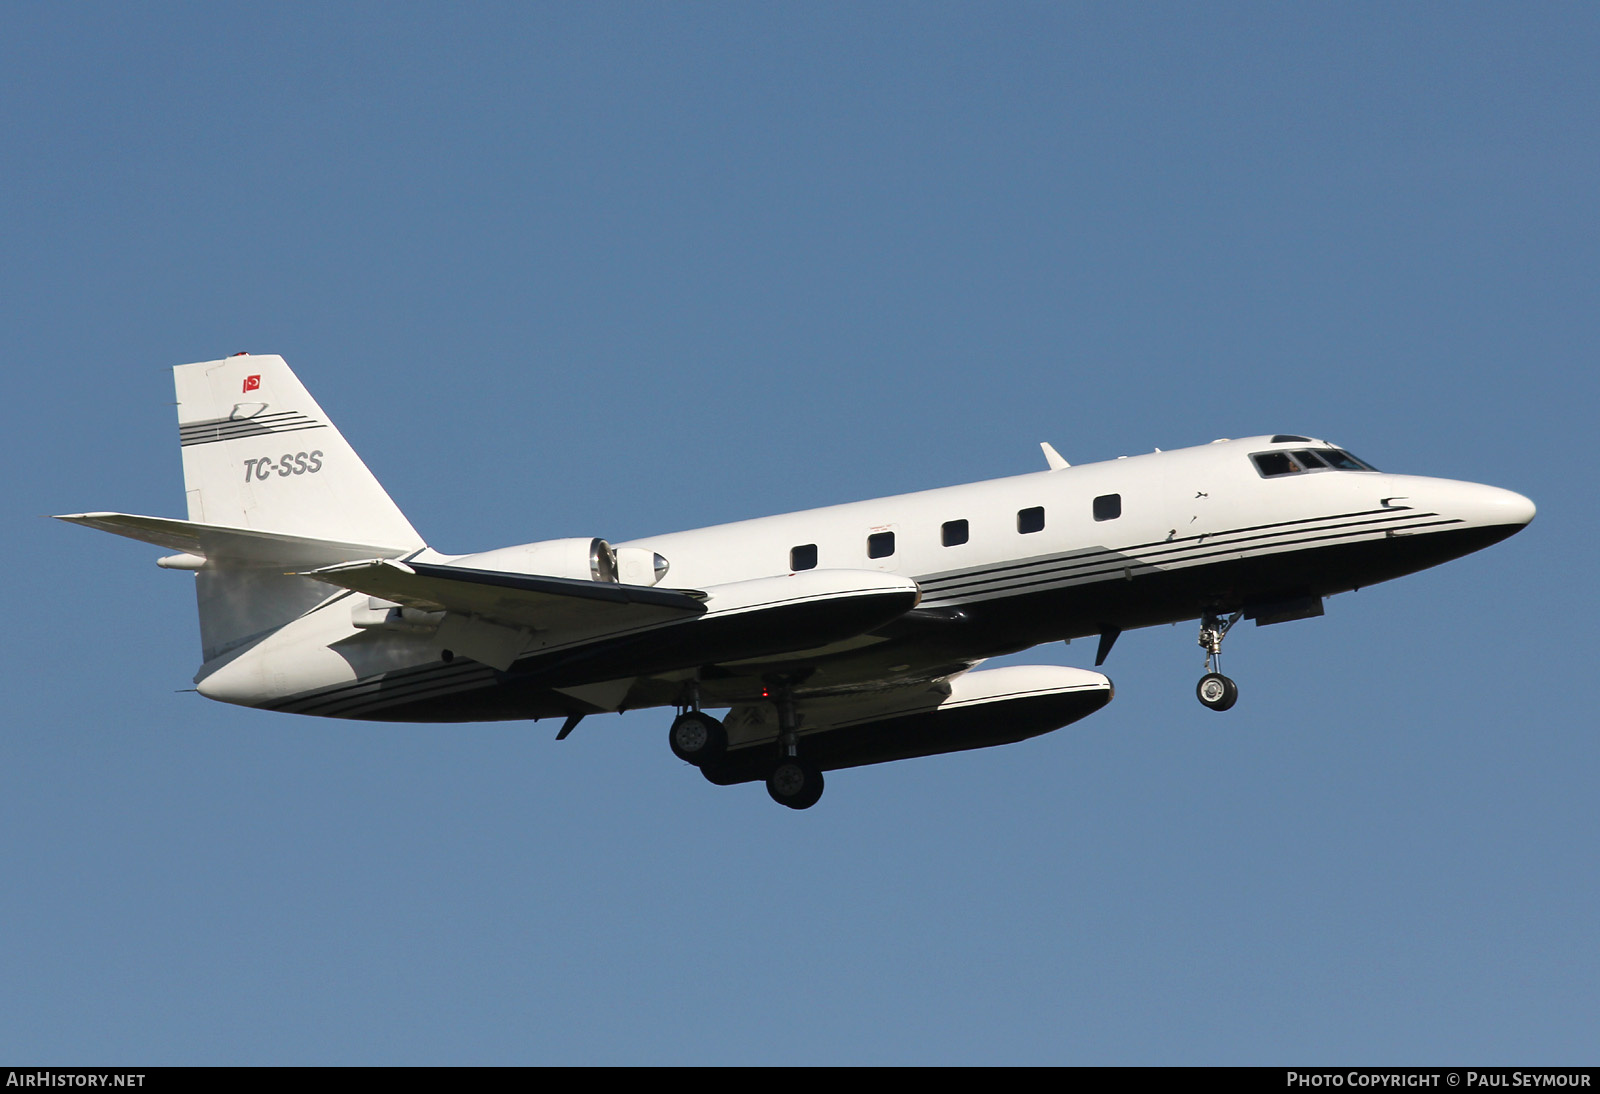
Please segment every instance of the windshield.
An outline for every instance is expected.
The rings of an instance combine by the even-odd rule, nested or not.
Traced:
[[[1377,469],[1343,450],[1335,448],[1318,448],[1289,451],[1276,451],[1251,454],[1251,459],[1259,473],[1264,477],[1271,477],[1317,471],[1350,471],[1373,472]]]

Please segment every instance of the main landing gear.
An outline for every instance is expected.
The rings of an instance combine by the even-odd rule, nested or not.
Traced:
[[[702,767],[717,760],[726,751],[727,738],[723,723],[713,716],[699,710],[689,710],[678,715],[674,720],[669,731],[669,747],[680,760]]]
[[[785,684],[775,689],[774,699],[779,719],[778,760],[766,781],[769,794],[773,800],[792,809],[801,810],[809,808],[819,800],[824,790],[824,781],[822,772],[798,757],[798,723],[791,689]]]
[[[1220,655],[1223,639],[1242,616],[1242,611],[1236,611],[1224,621],[1215,612],[1207,611],[1201,620],[1198,644],[1207,651],[1206,662],[1206,673],[1197,684],[1196,695],[1202,704],[1215,711],[1225,711],[1233,707],[1238,697],[1238,687],[1232,679],[1220,673]]]
[[[768,791],[773,800],[792,809],[801,810],[809,808],[819,800],[824,790],[824,781],[822,772],[796,759],[784,759],[778,763],[767,779]]]
[[[778,754],[766,781],[769,795],[778,803],[797,810],[811,807],[820,799],[824,788],[823,774],[819,769],[799,758],[797,722],[792,694],[788,686],[778,686],[773,697],[779,720]],[[727,750],[728,738],[723,722],[699,708],[698,686],[691,686],[680,711],[669,729],[668,742],[672,751],[679,759],[698,767],[710,782],[724,784],[726,774],[719,763]]]
[[[799,757],[797,721],[791,689],[786,684],[772,688],[779,723],[778,750],[766,782],[769,795],[778,803],[796,810],[809,808],[820,799],[824,788],[823,772]],[[699,768],[707,780],[720,785],[744,780],[720,762],[727,751],[728,739],[724,723],[699,708],[698,687],[692,685],[686,695],[680,711],[669,729],[669,747],[678,758]]]
[[[723,723],[715,717],[700,710],[700,699],[698,683],[691,683],[679,713],[669,729],[669,747],[679,759],[703,769],[719,760],[727,748],[727,736]]]

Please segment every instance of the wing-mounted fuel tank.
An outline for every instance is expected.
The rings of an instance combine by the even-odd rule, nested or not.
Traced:
[[[1053,731],[1099,710],[1113,698],[1112,681],[1098,672],[1059,666],[1014,666],[971,672],[941,682],[866,694],[797,698],[796,709],[801,756],[821,771],[1011,743]],[[765,702],[735,706],[724,720],[729,750],[716,767],[704,771],[713,782],[729,784],[764,779],[770,771],[779,729],[775,704]]]

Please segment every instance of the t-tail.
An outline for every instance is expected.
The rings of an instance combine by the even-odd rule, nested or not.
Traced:
[[[404,557],[424,548],[424,542],[353,449],[281,357],[244,355],[178,366],[174,370],[188,519],[184,521],[117,513],[72,514],[59,518],[179,551],[160,561],[164,567],[195,570],[203,656],[207,664],[294,620],[331,595],[327,583],[286,573],[353,560]]]

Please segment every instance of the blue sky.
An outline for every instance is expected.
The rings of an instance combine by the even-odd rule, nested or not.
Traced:
[[[35,1063],[1593,1063],[1600,1001],[1597,854],[1594,581],[1600,15],[1589,5],[269,5],[12,3],[0,13],[0,279],[12,566],[0,762],[0,1060]],[[88,509],[183,514],[169,366],[241,350],[284,354],[430,542],[452,552],[569,535],[631,536],[1037,469],[1044,439],[1075,463],[1265,431],[1325,435],[1385,469],[1490,482],[1534,497],[1541,516],[1514,540],[1436,570],[1331,600],[1326,618],[1234,634],[1225,661],[1243,696],[1226,717],[1194,702],[1201,659],[1190,624],[1125,634],[1108,664],[1117,700],[1084,723],[1018,746],[839,773],[807,814],[776,808],[758,786],[715,789],[668,755],[663,711],[591,719],[559,745],[553,723],[408,727],[302,719],[225,707],[186,693],[199,652],[189,578],[153,566],[158,550],[36,518]],[[1039,648],[1026,660],[1087,666],[1093,644]]]

